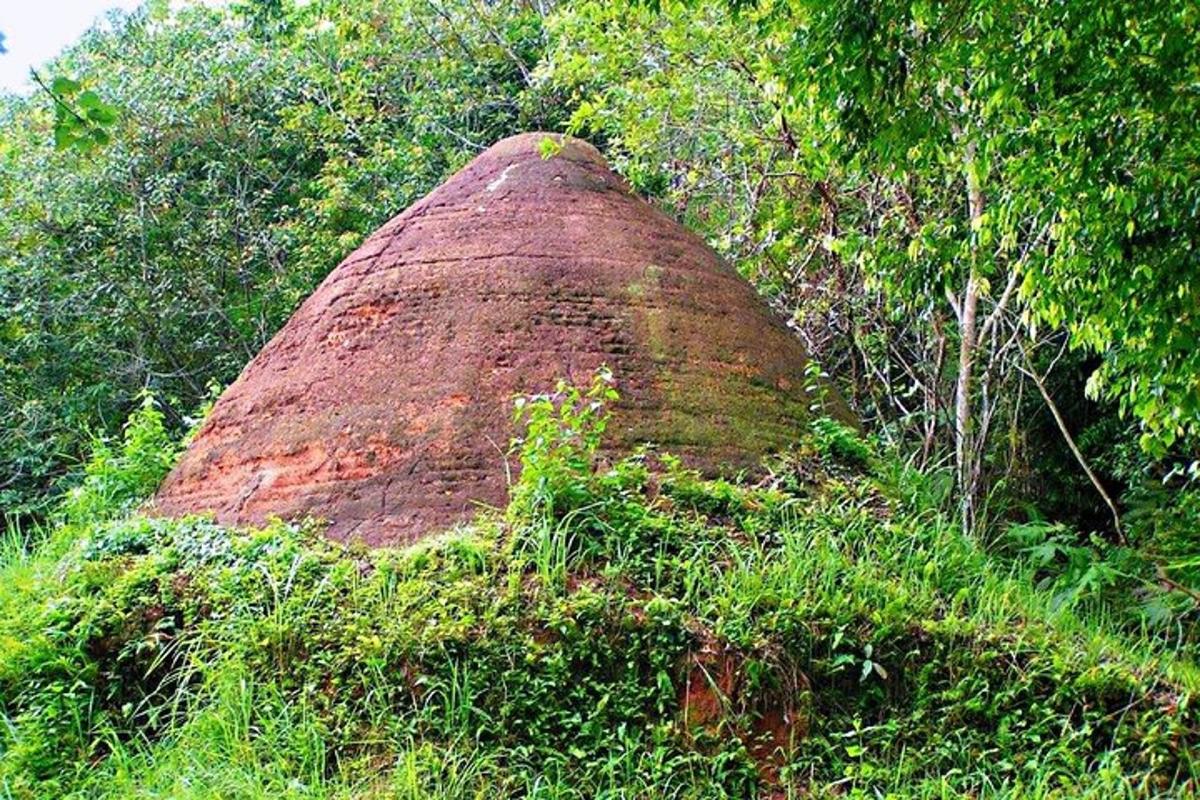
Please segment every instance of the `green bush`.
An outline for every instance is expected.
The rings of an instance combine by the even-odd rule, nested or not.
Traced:
[[[92,442],[92,455],[84,467],[82,483],[65,493],[57,511],[70,523],[83,524],[110,518],[125,512],[151,494],[174,464],[180,448],[166,429],[163,414],[155,398],[150,393],[144,393],[138,408],[131,414],[125,425],[121,441],[117,444],[102,437],[95,437]]]
[[[130,515],[67,526],[35,548],[6,547],[0,567],[0,797],[292,797],[748,798],[762,796],[1180,796],[1198,777],[1194,757],[1200,725],[1192,700],[1200,675],[1167,648],[1136,641],[1033,585],[1038,573],[996,564],[941,514],[922,488],[880,454],[875,475],[852,474],[810,442],[779,463],[762,483],[705,480],[668,457],[661,472],[642,454],[605,467],[596,452],[612,391],[603,375],[591,388],[526,401],[531,428],[518,445],[525,465],[506,518],[493,517],[404,549],[368,551],[327,541],[313,528],[276,523],[259,530],[229,530],[204,519],[162,520]]]

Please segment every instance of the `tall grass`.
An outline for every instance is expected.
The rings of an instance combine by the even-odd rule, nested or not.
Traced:
[[[1199,681],[1187,654],[1166,638],[1143,636],[1101,603],[1058,604],[1023,561],[998,560],[943,513],[945,482],[876,453],[851,432],[825,421],[760,483],[705,480],[666,456],[657,472],[642,455],[600,468],[593,412],[580,392],[533,401],[539,436],[527,439],[523,473],[508,512],[399,551],[369,551],[328,543],[314,529],[276,524],[257,531],[230,530],[200,519],[165,522],[120,512],[67,520],[44,534],[7,527],[0,541],[0,800],[55,798],[676,798],[686,800],[760,797],[1169,797],[1195,790],[1200,721],[1191,703]],[[710,700],[714,711],[697,719],[687,710]],[[104,490],[128,485],[121,475],[109,475]],[[131,496],[117,491],[109,499],[128,509]]]

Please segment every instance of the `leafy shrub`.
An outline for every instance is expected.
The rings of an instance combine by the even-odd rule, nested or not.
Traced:
[[[0,563],[0,789],[12,798],[161,796],[334,797],[752,798],[766,793],[821,796],[1176,796],[1197,778],[1195,675],[1167,651],[1135,643],[1032,584],[1031,575],[996,565],[948,519],[909,504],[914,491],[821,462],[792,470],[806,486],[704,480],[667,457],[668,472],[656,476],[642,454],[606,466],[598,448],[611,387],[603,374],[590,388],[535,399],[521,453],[527,457],[508,514],[404,549],[367,551],[326,541],[313,529],[276,523],[260,530],[228,530],[205,520],[111,519],[68,528],[79,539],[65,549],[46,548]],[[565,543],[565,557],[540,560],[536,543],[548,533]],[[797,458],[829,459],[803,449]]]
[[[605,367],[595,373],[590,387],[581,389],[560,381],[553,393],[517,398],[514,405],[514,420],[524,425],[525,431],[522,437],[514,441],[513,446],[519,453],[522,480],[512,489],[512,513],[532,518],[546,518],[565,514],[576,508],[587,495],[587,485],[607,422],[607,405],[618,398],[611,372]]]
[[[114,443],[102,437],[94,437],[91,456],[84,469],[84,478],[81,484],[68,492],[59,506],[59,512],[68,521],[79,524],[110,518],[126,511],[152,493],[173,465],[178,455],[179,447],[166,428],[163,415],[154,397],[147,392],[125,424],[121,441]]]
[[[1115,565],[1117,551],[1098,537],[1093,537],[1090,542],[1081,543],[1078,533],[1063,524],[1035,520],[1030,522],[1010,525],[1006,534],[1012,542],[1034,566],[1039,576],[1039,588],[1053,592],[1054,605],[1075,606],[1084,601],[1096,599],[1127,583],[1129,576],[1119,571]]]
[[[873,453],[869,444],[850,426],[828,417],[817,417],[810,422],[811,438],[819,453],[832,459],[860,469],[869,466],[873,459]]]

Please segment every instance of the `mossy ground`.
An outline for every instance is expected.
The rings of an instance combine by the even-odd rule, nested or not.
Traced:
[[[0,554],[0,798],[122,797],[425,798],[507,797],[570,798],[1185,796],[1195,789],[1200,720],[1191,698],[1200,680],[1189,663],[1049,601],[1020,567],[997,564],[938,511],[929,479],[877,453],[850,430],[824,419],[756,485],[703,480],[666,457],[641,455],[610,466],[596,463],[606,391],[534,400],[522,452],[523,471],[509,511],[404,550],[365,550],[330,543],[313,526],[274,524],[256,531],[225,529],[203,519],[168,521],[133,515],[73,519],[35,545],[13,533]]]

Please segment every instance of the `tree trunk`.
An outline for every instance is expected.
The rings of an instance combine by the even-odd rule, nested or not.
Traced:
[[[971,408],[971,380],[974,367],[976,328],[976,313],[978,297],[978,283],[973,270],[968,279],[960,304],[961,313],[960,324],[959,369],[956,384],[955,418],[956,460],[961,497],[962,522],[965,533],[970,533],[974,524],[974,497],[976,489],[972,465],[974,460],[974,448],[971,438],[972,417]]]
[[[965,287],[957,307],[960,332],[959,365],[955,396],[956,464],[961,495],[961,510],[964,533],[971,533],[975,525],[976,501],[978,474],[974,467],[978,455],[971,435],[972,421],[971,393],[977,341],[977,314],[979,287],[977,260],[973,252]],[[983,213],[984,202],[975,163],[976,146],[973,140],[966,144],[964,162],[968,195],[968,208],[972,236],[977,232]]]

